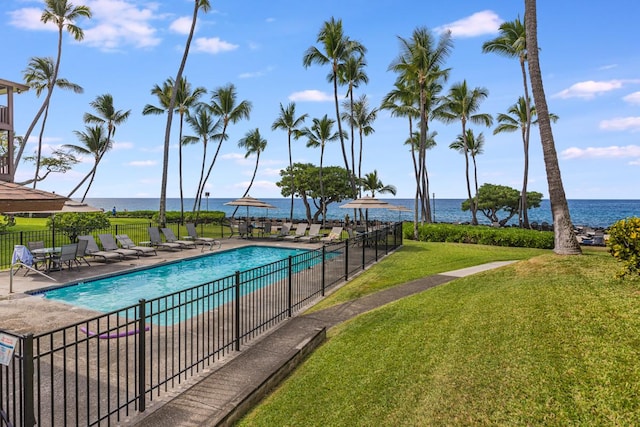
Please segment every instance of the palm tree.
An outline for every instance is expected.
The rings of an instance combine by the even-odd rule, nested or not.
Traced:
[[[528,177],[529,161],[528,150],[529,144],[528,131],[531,125],[537,125],[535,105],[527,104],[524,97],[519,97],[518,102],[512,105],[507,111],[508,114],[500,113],[497,117],[498,126],[493,130],[494,135],[507,132],[514,132],[520,129],[524,148],[524,172],[521,202],[519,212],[519,225],[528,228],[529,224],[527,211],[528,205],[526,193],[528,185]],[[558,119],[558,115],[550,113],[550,120],[555,123]]]
[[[490,114],[482,113],[476,113],[480,107],[481,101],[488,97],[488,90],[479,86],[470,91],[465,80],[461,83],[454,84],[451,88],[443,105],[438,109],[437,114],[440,119],[449,123],[460,120],[462,128],[461,134],[464,141],[464,148],[468,197],[470,203],[472,215],[472,224],[477,226],[477,204],[474,196],[472,196],[468,169],[469,171],[469,143],[467,140],[467,131],[466,126],[468,122],[487,126],[491,126],[493,120]]]
[[[83,196],[82,201],[86,198],[90,185],[95,176],[97,165],[104,155],[112,146],[112,138],[115,134],[116,128],[127,120],[130,114],[131,110],[124,111],[115,109],[112,95],[108,94],[97,96],[90,104],[97,114],[85,113],[83,117],[85,123],[92,123],[102,125],[106,125],[107,131],[107,140],[104,151],[100,154],[100,159],[95,163],[91,173],[91,181]],[[71,197],[86,180],[87,176],[69,193],[68,197]]]
[[[246,197],[249,193],[254,181],[258,168],[260,158],[260,154],[264,151],[267,145],[267,140],[261,137],[258,127],[256,129],[248,131],[243,138],[239,140],[237,147],[246,149],[245,158],[248,158],[251,154],[256,154],[256,162],[252,177],[247,189],[242,197]],[[239,207],[237,205],[231,217],[234,217]]]
[[[296,140],[299,136],[299,128],[309,115],[306,113],[296,118],[295,109],[295,102],[290,102],[285,109],[281,103],[280,106],[280,115],[273,123],[271,127],[272,130],[281,129],[287,131],[289,160],[289,167],[291,172],[291,197],[290,214],[289,221],[293,220],[294,199],[295,189],[295,178],[292,160],[291,137],[293,136]]]
[[[82,202],[92,184],[98,165],[102,159],[104,155],[111,147],[103,125],[99,124],[98,125],[85,127],[85,132],[79,131],[73,131],[83,145],[79,145],[65,144],[64,147],[80,155],[93,156],[94,160],[94,164],[92,168],[74,191],[88,179],[91,177],[84,196]]]
[[[526,68],[525,63],[527,59],[526,36],[525,27],[518,17],[515,21],[507,22],[500,25],[500,33],[498,37],[484,43],[482,48],[483,52],[492,52],[510,58],[518,57],[522,75],[524,91],[523,106],[522,110],[525,114],[523,133],[523,139],[525,162],[524,170],[523,186],[521,192],[520,213],[519,217],[521,226],[529,227],[528,216],[527,186],[528,176],[528,156],[529,150],[530,130],[532,123],[532,118],[531,114],[532,110],[529,94]]]
[[[232,83],[218,88],[212,92],[210,108],[210,112],[221,118],[223,127],[219,137],[219,143],[204,180],[198,190],[194,204],[194,212],[197,205],[199,209],[204,188],[214,166],[224,140],[228,139],[227,130],[229,123],[235,123],[243,119],[249,119],[252,105],[249,101],[245,100],[238,103],[236,88]]]
[[[207,105],[201,104],[195,108],[195,112],[190,112],[187,114],[186,121],[198,136],[184,136],[181,143],[185,145],[202,141],[203,147],[203,151],[200,175],[198,189],[203,186],[204,175],[207,153],[208,141],[221,138],[219,131],[222,124],[221,118],[215,121]]]
[[[482,132],[476,137],[472,129],[467,129],[466,134],[466,138],[459,134],[455,141],[450,144],[449,148],[453,149],[461,153],[466,153],[470,154],[473,162],[474,175],[475,193],[477,197],[478,191],[478,186],[477,169],[476,156],[483,153],[484,144],[485,140]],[[467,175],[468,177],[468,170]]]
[[[528,63],[533,95],[538,117],[538,125],[546,170],[554,228],[554,253],[565,255],[574,255],[583,253],[575,235],[565,194],[556,152],[549,113],[544,90],[538,55],[536,0],[525,0],[526,41],[528,49]]]
[[[91,18],[91,10],[85,5],[75,6],[66,0],[45,0],[45,8],[41,16],[41,21],[44,23],[52,22],[57,26],[58,32],[57,57],[50,81],[55,83],[58,79],[58,74],[61,60],[62,48],[62,36],[65,29],[77,41],[81,41],[84,37],[83,30],[75,24],[75,21],[83,17],[87,18]],[[13,173],[14,177],[26,144],[36,124],[45,110],[49,105],[53,90],[56,85],[52,84],[47,87],[47,94],[39,110],[31,123],[24,136],[15,159]]]
[[[353,55],[364,55],[366,52],[366,48],[358,42],[352,40],[345,36],[343,31],[342,20],[336,20],[333,16],[329,21],[325,21],[318,34],[316,42],[322,45],[324,52],[320,51],[317,47],[312,46],[305,51],[303,58],[303,64],[306,69],[313,64],[324,65],[330,64],[331,70],[327,77],[328,81],[333,83],[336,121],[338,126],[338,132],[346,171],[351,173],[351,184],[355,194],[355,178],[349,165],[344,140],[346,136],[342,129],[339,107],[338,92],[339,74],[341,74],[347,60]]]
[[[449,70],[441,68],[452,49],[453,44],[450,32],[443,33],[438,40],[437,44],[432,34],[424,27],[420,27],[414,30],[410,39],[399,38],[401,43],[401,53],[389,68],[399,74],[398,80],[406,82],[408,88],[415,91],[420,114],[420,138],[418,152],[418,186],[417,195],[421,197],[421,206],[428,222],[431,221],[429,198],[428,175],[426,164],[426,144],[429,123],[439,99],[439,93],[442,89],[442,83],[447,81]],[[414,216],[414,237],[418,238],[418,203],[416,200]]]
[[[344,108],[351,114],[342,114],[341,119],[349,121],[351,133],[350,135],[351,141],[351,169],[354,174],[356,173],[355,162],[355,128],[356,126],[354,114],[355,109],[354,102],[354,89],[359,87],[361,83],[367,84],[370,80],[363,68],[367,65],[363,54],[355,54],[348,57],[343,67],[339,69],[338,80],[343,85],[347,85],[348,108]],[[354,193],[354,198],[358,195]]]
[[[179,133],[178,140],[183,142],[183,128],[185,116],[197,103],[199,99],[207,90],[203,87],[197,87],[192,91],[191,85],[184,76],[178,86],[178,93],[176,99],[176,113],[180,115]],[[160,103],[160,107],[155,106],[148,104],[143,108],[143,115],[147,115],[151,114],[158,115],[166,112],[171,99],[172,90],[175,85],[172,78],[168,78],[163,84],[162,87],[155,85],[151,93],[157,96]],[[184,207],[183,176],[182,143],[178,144],[178,158],[179,180],[181,223],[184,221]]]
[[[365,174],[365,177],[361,179],[361,184],[364,190],[371,192],[371,197],[375,197],[375,193],[376,191],[383,194],[389,193],[395,196],[397,192],[396,186],[390,185],[384,185],[377,175],[377,170],[374,170],[373,172]]]
[[[353,104],[352,110],[354,123],[358,129],[359,139],[358,170],[358,179],[362,179],[362,168],[363,146],[364,136],[368,136],[375,132],[375,129],[371,126],[377,117],[378,109],[376,108],[370,109],[366,95],[362,94]]]
[[[312,127],[306,127],[300,132],[307,138],[307,142],[306,146],[314,148],[320,147],[321,151],[320,156],[319,179],[320,185],[320,190],[322,203],[323,225],[324,226],[326,218],[326,209],[322,170],[323,168],[323,161],[325,146],[327,142],[331,142],[340,139],[339,132],[333,132],[333,126],[336,122],[325,114],[321,119],[315,118],[314,117]]]
[[[23,76],[25,81],[31,88],[35,90],[36,96],[40,96],[43,91],[53,85],[66,90],[71,90],[75,93],[83,93],[83,88],[77,84],[69,82],[67,79],[59,78],[55,81],[53,79],[54,71],[54,63],[53,58],[47,57],[33,57],[30,61],[27,69],[23,71]],[[39,176],[42,148],[42,142],[49,109],[49,104],[47,104],[44,111],[44,115],[39,136],[36,160],[36,166],[33,184],[33,188],[36,188],[37,182],[41,180]]]
[[[185,46],[182,59],[176,76],[174,80],[174,86],[171,93],[171,97],[167,109],[167,120],[165,132],[163,155],[163,171],[162,175],[158,222],[163,226],[166,224],[166,193],[167,185],[170,139],[173,111],[175,107],[180,84],[182,80],[182,76],[188,56],[191,42],[195,31],[199,9],[206,13],[211,9],[209,0],[194,0],[194,7],[192,15],[192,20],[189,34]]]

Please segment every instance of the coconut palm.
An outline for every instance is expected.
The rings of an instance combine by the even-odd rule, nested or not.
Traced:
[[[127,120],[130,114],[131,110],[124,111],[115,109],[112,95],[108,94],[97,96],[90,104],[97,114],[85,113],[83,117],[85,123],[90,123],[102,125],[106,125],[107,133],[106,137],[107,141],[105,145],[105,150],[101,153],[100,158],[95,164],[91,172],[91,180],[82,198],[82,202],[85,199],[96,172],[98,163],[107,151],[112,148],[112,138],[115,134],[116,128]],[[68,197],[71,197],[86,180],[87,176],[69,193]]]
[[[63,30],[65,30],[77,41],[81,41],[84,37],[84,32],[79,26],[75,25],[76,20],[83,18],[91,18],[91,11],[89,7],[83,5],[75,6],[66,0],[45,0],[45,8],[41,16],[41,21],[46,24],[50,22],[54,23],[57,27],[58,33],[57,54],[55,63],[50,81],[55,83],[58,79],[58,74],[60,66],[62,50],[62,42]],[[14,177],[26,144],[36,124],[45,110],[49,105],[53,90],[56,85],[52,84],[47,87],[47,94],[41,106],[26,132],[15,158],[13,173]]]
[[[85,194],[86,195],[93,182],[97,168],[105,152],[109,151],[111,147],[107,134],[103,125],[99,124],[92,126],[86,126],[84,132],[80,131],[73,131],[78,138],[82,145],[65,144],[64,147],[82,156],[92,156],[94,160],[94,164],[92,168],[74,191],[88,179],[90,178]]]
[[[538,117],[538,125],[546,170],[554,228],[554,252],[565,255],[574,255],[583,253],[575,235],[565,194],[556,152],[549,113],[544,90],[538,55],[536,0],[525,0],[526,43],[528,48],[528,63],[533,95]]]
[[[83,88],[79,85],[69,82],[67,79],[59,78],[55,81],[53,79],[55,68],[53,58],[47,57],[32,57],[27,68],[23,73],[24,81],[35,91],[35,95],[39,97],[45,89],[48,90],[50,86],[54,85],[61,89],[70,90],[76,93],[83,93]],[[42,142],[50,105],[46,104],[38,141],[38,146],[36,158],[36,166],[33,184],[33,188],[36,188],[37,182],[41,180],[39,176],[42,148]]]
[[[378,109],[376,108],[370,109],[366,95],[362,94],[353,104],[353,115],[354,122],[358,130],[359,139],[358,162],[358,178],[361,179],[362,175],[362,168],[363,146],[364,136],[368,136],[375,132],[375,130],[372,125],[377,117]]]
[[[361,185],[365,191],[371,191],[371,197],[375,197],[376,190],[379,193],[385,194],[389,193],[395,196],[397,192],[396,186],[391,185],[384,185],[378,176],[376,169],[373,172],[365,174],[365,177],[360,180]]]
[[[326,205],[324,201],[324,189],[322,172],[323,166],[324,151],[327,142],[331,142],[340,139],[339,132],[334,132],[333,127],[336,122],[335,120],[331,119],[325,114],[321,119],[315,118],[314,117],[312,127],[306,127],[300,132],[307,138],[307,142],[306,146],[314,148],[320,147],[321,151],[320,156],[319,176],[320,190],[322,203],[323,227],[326,219]]]
[[[279,129],[287,131],[288,143],[289,164],[289,168],[292,172],[291,177],[291,195],[290,214],[289,221],[293,220],[294,199],[295,189],[295,178],[292,160],[291,138],[297,139],[300,135],[299,128],[309,115],[306,113],[296,118],[295,108],[296,106],[294,102],[290,102],[285,109],[281,103],[280,106],[280,114],[276,120],[272,124],[271,129],[274,130]]]
[[[514,104],[507,110],[507,114],[502,113],[498,114],[497,119],[498,124],[493,132],[494,135],[507,132],[514,132],[520,130],[524,148],[524,166],[523,189],[521,195],[521,202],[519,212],[519,220],[520,226],[529,228],[527,209],[528,211],[528,205],[526,193],[528,184],[528,176],[529,162],[528,149],[529,145],[528,132],[529,126],[537,124],[535,106],[527,103],[524,97],[519,97],[518,102]],[[550,119],[553,123],[558,120],[558,116],[554,114],[550,113]],[[528,111],[527,114],[527,105],[529,105]]]
[[[478,195],[478,188],[477,167],[476,156],[483,153],[485,139],[483,134],[481,131],[476,138],[472,129],[467,129],[466,134],[466,138],[459,134],[454,142],[452,142],[448,147],[462,153],[467,153],[471,156],[473,164],[474,174],[475,194]]]
[[[426,164],[426,143],[429,126],[429,122],[433,117],[432,113],[438,103],[439,93],[442,89],[442,85],[448,78],[449,70],[442,68],[452,48],[453,44],[450,31],[443,33],[437,41],[429,30],[424,27],[415,28],[410,39],[399,38],[401,45],[400,55],[394,61],[389,68],[399,74],[398,80],[407,82],[407,87],[415,91],[420,114],[420,139],[418,151],[418,176],[417,183],[420,188],[417,192],[418,196],[422,198],[421,206],[427,221],[431,221],[429,198],[428,175]],[[418,201],[414,213],[414,238],[418,237]]]
[[[525,105],[521,110],[526,114],[525,118],[523,132],[524,158],[524,173],[523,184],[521,192],[520,213],[519,217],[521,226],[529,227],[528,216],[527,187],[528,175],[528,160],[530,133],[530,129],[532,124],[531,107],[528,85],[527,73],[525,64],[527,55],[526,42],[526,34],[525,27],[518,17],[515,21],[501,23],[498,37],[484,43],[482,48],[483,52],[492,52],[510,58],[518,57],[522,76],[524,91],[524,96],[523,101]]]
[[[238,103],[236,88],[232,83],[218,88],[212,92],[211,101],[209,105],[210,112],[221,119],[222,123],[222,131],[218,139],[219,143],[206,175],[202,184],[197,191],[196,199],[194,203],[194,211],[196,210],[196,206],[200,206],[203,192],[206,184],[217,159],[222,144],[228,137],[227,130],[230,123],[234,124],[243,119],[249,119],[252,105],[249,101],[245,100]]]
[[[338,76],[340,84],[347,86],[348,108],[344,108],[345,102],[342,107],[351,114],[342,114],[340,119],[349,121],[351,133],[350,135],[351,141],[351,169],[354,175],[356,173],[355,160],[355,128],[357,127],[354,115],[355,108],[354,103],[354,89],[358,88],[361,83],[367,84],[369,80],[364,68],[367,65],[363,55],[359,54],[355,54],[348,57],[341,69],[340,67]],[[355,192],[356,188],[354,188],[354,199],[357,195]],[[360,178],[359,173],[357,178]]]
[[[469,144],[467,140],[467,123],[491,126],[493,120],[491,115],[484,113],[477,113],[480,107],[480,103],[489,96],[487,89],[481,87],[477,87],[471,90],[468,88],[466,80],[461,83],[454,84],[451,88],[442,106],[438,108],[436,113],[441,120],[448,123],[456,121],[460,121],[462,129],[461,134],[463,138],[465,148],[464,150],[466,170],[466,176],[468,195],[468,199],[470,203],[472,215],[472,224],[477,226],[477,204],[471,190],[469,175]]]
[[[183,142],[183,128],[185,117],[192,108],[197,104],[200,97],[207,92],[205,87],[196,87],[193,91],[190,84],[184,76],[178,86],[178,92],[175,103],[176,104],[175,113],[179,115],[180,119],[178,140]],[[151,93],[157,96],[160,103],[160,107],[155,106],[148,104],[143,108],[143,115],[153,114],[158,115],[166,112],[171,99],[171,93],[175,85],[172,78],[168,78],[163,84],[162,87],[155,85]],[[182,144],[178,144],[178,158],[179,180],[180,204],[180,221],[184,222],[184,204],[183,181],[183,175]]]
[[[256,161],[255,166],[251,180],[245,192],[242,197],[247,197],[255,179],[258,168],[260,158],[260,154],[264,151],[267,145],[267,140],[261,137],[258,127],[247,132],[243,138],[239,140],[238,147],[246,149],[245,159],[254,154],[256,155]],[[239,207],[237,205],[231,217],[234,217]]]
[[[184,136],[181,144],[186,145],[202,141],[203,149],[201,168],[198,186],[198,190],[202,186],[204,179],[204,173],[207,155],[208,142],[220,138],[220,129],[222,125],[222,119],[215,120],[209,109],[205,104],[201,104],[192,112],[187,113],[186,122],[196,134],[198,136]]]
[[[320,44],[324,51],[320,51],[317,47],[312,46],[305,51],[303,58],[303,64],[306,69],[313,64],[324,65],[330,65],[331,71],[327,77],[328,81],[333,83],[336,121],[338,126],[338,133],[341,145],[345,169],[350,172],[352,188],[355,189],[355,179],[349,164],[344,141],[346,135],[343,131],[341,121],[339,108],[338,91],[339,75],[341,74],[347,60],[354,55],[358,55],[363,56],[366,52],[366,48],[361,44],[344,35],[342,21],[333,17],[328,21],[324,22],[317,36],[316,42]]]
[[[170,138],[172,122],[172,118],[183,73],[189,53],[190,45],[194,35],[197,21],[198,12],[201,10],[206,14],[211,8],[209,0],[194,0],[194,5],[190,29],[185,46],[181,62],[176,76],[174,80],[174,86],[171,93],[171,97],[167,109],[167,121],[165,131],[163,154],[163,170],[161,184],[161,192],[160,197],[158,222],[163,227],[166,223],[166,195],[168,172]]]

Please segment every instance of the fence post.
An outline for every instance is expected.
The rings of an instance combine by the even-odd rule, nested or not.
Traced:
[[[287,272],[288,276],[287,285],[288,289],[287,290],[287,297],[288,317],[292,317],[292,279],[293,275],[292,268],[292,257],[291,254],[288,258],[288,265]]]
[[[138,311],[139,315],[138,324],[138,372],[138,408],[139,412],[144,412],[146,408],[145,390],[146,380],[146,337],[145,330],[146,308],[146,299],[140,299]]]
[[[34,364],[33,341],[33,334],[29,333],[21,339],[22,347],[22,367],[23,399],[23,417],[24,426],[32,427],[36,425],[36,422],[34,408],[35,403],[34,398]]]
[[[344,277],[345,282],[348,278],[348,274],[349,270],[348,266],[349,262],[349,238],[348,238],[344,241],[345,247],[345,258]]]
[[[371,233],[370,232],[366,232],[367,233],[358,237],[362,238],[362,241],[361,239],[362,247],[362,258],[361,260],[362,268],[364,271],[366,264],[366,251],[365,253],[366,246],[370,240]]]
[[[321,294],[324,298],[325,294],[326,278],[326,248],[324,244],[322,247],[322,260],[321,281]]]
[[[236,270],[235,277],[235,314],[234,318],[235,318],[234,324],[235,338],[235,350],[240,352],[240,333],[241,335],[240,325],[240,272]]]

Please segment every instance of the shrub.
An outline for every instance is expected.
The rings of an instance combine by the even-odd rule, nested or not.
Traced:
[[[613,257],[617,258],[623,265],[622,270],[617,273],[617,277],[622,277],[628,274],[638,274],[640,271],[640,218],[636,217],[632,217],[618,221],[609,228],[609,238],[607,244]]]
[[[418,234],[419,241],[477,244],[511,247],[523,247],[545,249],[552,249],[554,246],[554,237],[553,232],[524,229],[511,227],[499,228],[484,226],[480,226],[449,224],[425,224],[419,227]],[[413,223],[405,223],[403,230],[404,238],[413,239]]]
[[[61,213],[49,218],[47,222],[48,227],[56,230],[66,235],[72,243],[77,240],[77,236],[89,234],[94,230],[110,227],[110,221],[105,213],[100,212],[98,213]]]

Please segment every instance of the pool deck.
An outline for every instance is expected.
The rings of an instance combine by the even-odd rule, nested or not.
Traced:
[[[55,282],[34,272],[30,272],[25,276],[26,269],[22,268],[16,271],[13,278],[13,292],[10,293],[10,275],[8,270],[0,272],[0,328],[21,333],[38,333],[70,324],[75,320],[82,321],[90,312],[28,294],[30,292],[122,272],[211,253],[208,249],[203,250],[199,247],[195,249],[186,249],[174,251],[158,249],[157,255],[134,258],[127,258],[121,261],[105,263],[99,260],[95,261],[88,257],[91,267],[84,264],[80,267],[47,273]],[[235,238],[221,239],[222,247],[212,251],[217,252],[249,245],[256,245],[311,249],[319,246],[318,244],[264,239],[243,239]]]

